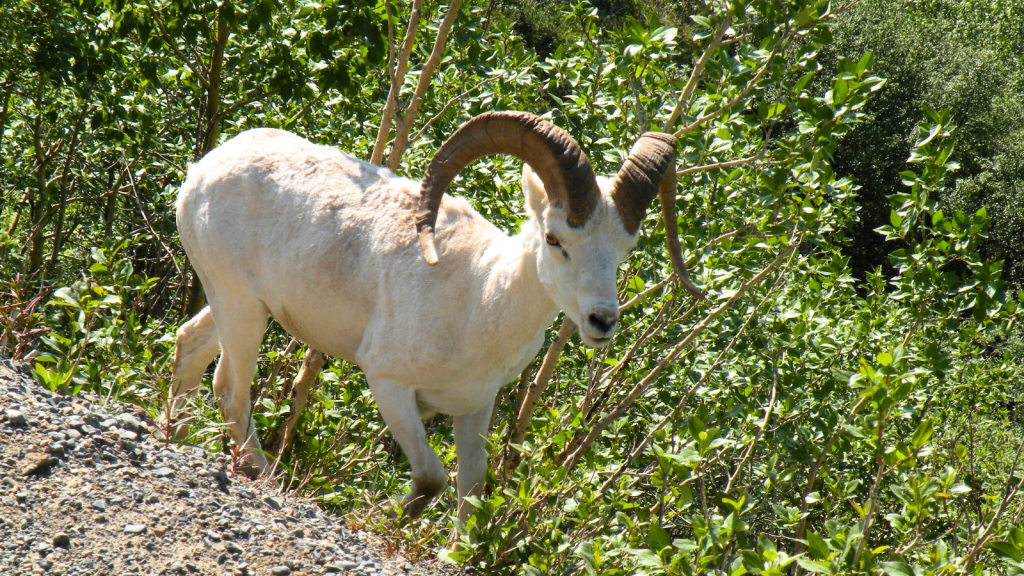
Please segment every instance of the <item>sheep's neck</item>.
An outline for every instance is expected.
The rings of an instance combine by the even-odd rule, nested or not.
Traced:
[[[558,312],[558,307],[548,294],[540,280],[538,273],[537,255],[541,241],[536,222],[532,219],[524,223],[520,233],[510,239],[509,249],[504,251],[492,270],[490,285],[496,290],[495,309],[498,316],[496,323],[501,334],[508,335],[521,335],[523,342],[510,344],[526,344],[531,342],[551,324]]]

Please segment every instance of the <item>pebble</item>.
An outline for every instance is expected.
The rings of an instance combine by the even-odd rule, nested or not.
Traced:
[[[5,411],[5,416],[7,421],[9,425],[16,426],[22,426],[26,424],[26,419],[24,415],[21,411],[13,409],[9,409]]]
[[[92,508],[98,511],[103,512],[107,511],[107,507],[104,501],[100,499],[96,499],[91,504]]]
[[[271,572],[275,576],[287,576],[291,574],[292,570],[288,566],[284,565],[280,565],[272,568]]]
[[[130,534],[139,534],[145,532],[147,528],[145,524],[129,524],[124,526],[124,532]]]
[[[172,475],[174,472],[172,468],[166,467],[161,467],[153,471],[153,474],[158,477],[164,477]]]
[[[70,537],[67,533],[59,532],[53,536],[52,542],[54,546],[67,546],[70,542]]]

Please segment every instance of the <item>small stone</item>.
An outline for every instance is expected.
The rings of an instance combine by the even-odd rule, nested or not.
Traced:
[[[145,524],[129,524],[124,526],[124,532],[130,534],[140,534],[145,532],[147,528]]]
[[[24,415],[21,411],[13,409],[7,409],[5,412],[5,416],[8,424],[14,426],[22,426],[26,424],[26,419]]]
[[[45,572],[53,567],[53,562],[45,558],[43,558],[38,563],[41,569],[42,568]]]
[[[111,428],[116,427],[118,421],[112,418],[109,418],[99,423],[100,428],[105,429],[105,430]]]
[[[350,561],[341,561],[337,563],[340,568],[347,570],[351,570],[359,567],[359,563],[354,562]]]
[[[52,542],[54,546],[67,546],[70,542],[70,538],[68,534],[63,532],[59,532],[53,536]]]
[[[18,473],[21,475],[28,475],[46,468],[56,461],[46,454],[33,452],[26,455],[17,466]]]
[[[23,503],[27,500],[30,495],[30,492],[22,490],[15,494],[15,498],[18,503]]]
[[[62,444],[54,442],[47,445],[47,452],[54,455],[63,455],[65,450],[64,446]]]
[[[102,499],[96,499],[91,504],[92,508],[100,512],[104,512],[108,509],[105,503]]]
[[[167,571],[172,572],[184,572],[186,567],[180,562],[175,561],[167,567]]]
[[[120,423],[122,427],[130,431],[137,433],[141,430],[143,430],[143,424],[133,416],[129,414],[121,414],[115,419]]]
[[[96,514],[92,516],[92,520],[97,523],[105,523],[107,522],[107,518],[105,515],[101,514]]]
[[[233,554],[243,554],[244,550],[241,546],[236,543],[232,541],[227,541],[224,545],[227,551]]]
[[[267,505],[275,510],[281,510],[282,504],[280,500],[276,498],[268,496],[263,500]]]
[[[149,504],[154,504],[159,502],[159,497],[154,493],[146,497],[145,502]]]
[[[36,547],[36,551],[44,555],[49,552],[52,548],[51,544],[44,542],[40,542]]]
[[[171,476],[174,472],[172,468],[166,467],[160,467],[153,471],[154,476],[161,477]]]
[[[324,571],[327,573],[338,573],[342,571],[342,569],[339,565],[331,564],[326,564],[324,567]]]
[[[292,570],[288,566],[284,565],[280,565],[272,568],[271,572],[275,576],[286,576],[290,575]]]
[[[305,533],[303,529],[302,528],[298,528],[294,530],[293,530],[291,534],[294,538],[303,538],[305,537]]]

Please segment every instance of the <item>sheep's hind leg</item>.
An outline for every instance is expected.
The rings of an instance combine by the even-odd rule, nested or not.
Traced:
[[[211,301],[211,306],[215,320],[222,350],[221,358],[214,375],[213,390],[232,439],[239,448],[242,459],[240,471],[251,477],[256,477],[268,469],[267,459],[261,450],[251,413],[250,388],[256,371],[259,349],[267,323],[268,313],[262,302],[247,303]]]
[[[370,387],[381,413],[393,436],[399,444],[410,463],[412,474],[412,490],[403,501],[403,512],[411,518],[418,518],[427,505],[444,489],[447,477],[446,470],[430,446],[421,418],[414,391],[388,381],[370,381]]]
[[[172,369],[173,379],[167,414],[170,433],[178,441],[184,440],[189,436],[190,430],[187,423],[175,423],[175,412],[190,401],[196,396],[205,370],[221,351],[216,328],[210,308],[206,306],[202,311],[180,327],[177,331]]]

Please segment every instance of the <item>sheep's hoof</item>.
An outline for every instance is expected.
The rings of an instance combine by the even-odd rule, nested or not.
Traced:
[[[403,515],[414,520],[420,518],[427,505],[429,504],[433,497],[425,494],[417,494],[417,492],[413,492],[403,501]]]
[[[413,519],[419,518],[427,506],[444,488],[444,482],[418,481],[414,480],[412,492],[403,500],[403,515]]]

